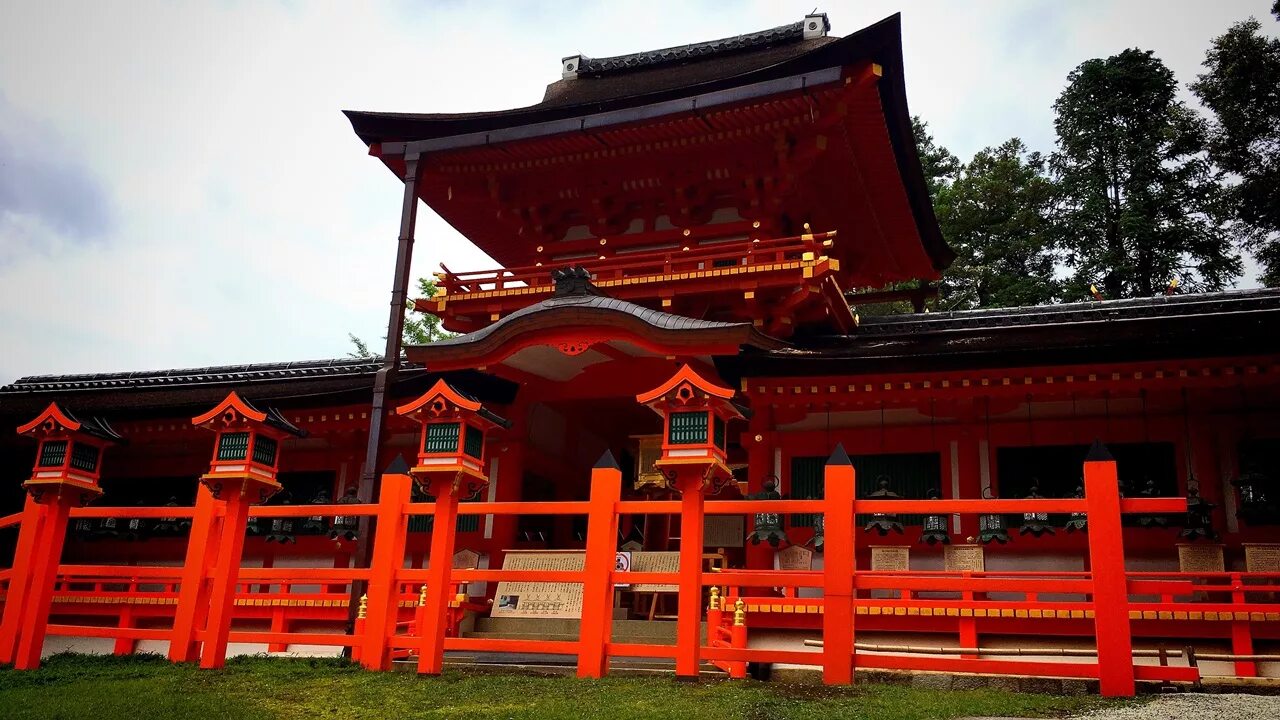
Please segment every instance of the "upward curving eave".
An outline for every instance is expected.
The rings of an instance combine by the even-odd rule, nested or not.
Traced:
[[[701,355],[736,355],[743,349],[775,350],[790,347],[787,343],[762,333],[751,324],[704,321],[661,312],[609,297],[590,295],[552,298],[520,310],[475,332],[427,344],[407,346],[406,351],[410,361],[424,363],[431,370],[442,371],[467,367],[482,367],[499,363],[522,349],[537,345],[557,345],[592,344],[617,340],[629,342],[656,354],[678,356]]]
[[[777,83],[800,79],[802,88],[804,75],[870,61],[885,69],[878,86],[890,144],[921,244],[933,267],[939,273],[950,265],[956,255],[941,236],[917,151],[906,96],[902,55],[900,14],[894,14],[875,24],[764,67],[722,77],[711,77],[690,83],[632,95],[622,94],[591,102],[560,104],[545,101],[528,107],[502,111],[452,114],[423,114],[344,111],[358,137],[393,170],[404,163],[396,156],[407,150],[435,152],[490,145],[536,137],[585,132],[594,127],[647,120],[708,107],[712,98],[731,103],[750,88],[768,94],[787,90]]]

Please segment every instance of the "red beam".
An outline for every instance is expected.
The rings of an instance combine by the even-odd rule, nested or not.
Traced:
[[[445,650],[455,650],[481,652],[540,653],[551,654],[577,655],[580,643],[572,641],[523,640],[486,638],[444,638]]]

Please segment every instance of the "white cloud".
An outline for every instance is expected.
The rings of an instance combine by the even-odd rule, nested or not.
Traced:
[[[611,55],[745,32],[796,20],[813,6],[761,1],[736,5],[714,2],[602,3],[572,6],[486,3],[83,3],[9,3],[0,10],[0,94],[22,125],[6,125],[6,138],[45,168],[81,170],[102,193],[101,231],[23,218],[0,223],[0,384],[24,374],[126,370],[341,356],[349,330],[375,341],[385,324],[400,200],[398,182],[356,139],[340,109],[442,112],[508,108],[537,102],[566,54]],[[942,141],[963,157],[1016,133],[1040,150],[1052,143],[1051,106],[1068,71],[1082,60],[1133,46],[1155,49],[1187,83],[1211,37],[1250,13],[1264,17],[1267,3],[961,3],[870,1],[824,5],[840,35],[903,10],[909,100]],[[425,208],[419,222],[414,271],[426,275],[442,260],[454,268],[487,268],[492,262]],[[12,181],[16,165],[0,155],[0,174]]]

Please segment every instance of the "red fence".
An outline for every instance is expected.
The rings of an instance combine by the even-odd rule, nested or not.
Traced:
[[[681,676],[697,676],[702,662],[714,662],[741,678],[747,662],[821,665],[825,683],[850,684],[856,667],[1099,678],[1104,695],[1131,695],[1136,679],[1196,680],[1195,667],[1135,666],[1130,620],[1169,611],[1175,597],[1207,592],[1230,594],[1229,602],[1198,606],[1201,612],[1237,612],[1246,592],[1238,576],[1224,574],[1212,587],[1197,586],[1178,574],[1125,574],[1121,513],[1185,513],[1183,498],[1120,499],[1114,462],[1103,452],[1084,464],[1084,499],[967,500],[863,500],[854,498],[854,469],[839,448],[825,470],[825,498],[816,500],[707,500],[701,482],[684,483],[680,500],[621,500],[621,474],[608,455],[592,472],[590,500],[561,502],[460,502],[449,478],[430,478],[431,503],[411,503],[409,475],[385,474],[377,504],[251,507],[233,493],[218,499],[203,485],[194,508],[70,508],[57,498],[28,502],[22,513],[0,519],[0,526],[21,525],[13,569],[0,572],[7,585],[0,639],[0,660],[21,669],[37,667],[46,635],[115,638],[117,652],[127,652],[138,640],[167,640],[172,661],[200,660],[202,668],[222,665],[229,642],[265,643],[281,651],[287,643],[346,646],[367,669],[389,669],[392,659],[416,655],[419,673],[439,674],[446,651],[542,653],[575,656],[580,677],[603,677],[613,657],[670,658]],[[1088,522],[1090,572],[1008,573],[856,572],[856,513],[1086,513]],[[822,513],[825,517],[825,568],[815,571],[745,570],[703,571],[701,533],[683,532],[680,572],[618,574],[613,567],[620,514],[680,514],[683,529],[703,528],[704,515],[761,513]],[[954,657],[890,651],[855,642],[860,621],[888,606],[895,613],[959,617],[961,646],[971,649],[977,636],[962,620],[1004,612],[1048,612],[1094,623],[1097,656],[1070,662],[980,657],[970,652]],[[588,532],[582,571],[452,569],[457,515],[533,515],[586,515]],[[465,610],[483,610],[458,592],[462,583],[502,580],[583,584],[582,627],[577,641],[460,637],[456,628]],[[320,514],[375,517],[372,564],[366,568],[241,568],[240,563],[246,517],[306,517]],[[68,517],[176,517],[193,521],[184,564],[180,567],[58,564]],[[751,600],[736,588],[822,588],[822,598],[787,600],[821,610],[822,651],[746,648]],[[611,636],[614,582],[678,585],[677,641],[674,646],[615,642]],[[116,626],[49,624],[53,597],[85,597],[78,607],[90,616],[94,605],[116,616]],[[435,515],[428,568],[403,568],[409,517]],[[368,584],[359,619],[351,633],[292,632],[289,623],[342,620],[348,612],[347,590],[354,583]],[[232,630],[232,617],[270,620],[268,631]],[[701,637],[705,589],[714,585],[705,645]],[[984,593],[1022,593],[1023,601],[989,601]],[[1052,602],[1039,599],[1046,594],[1070,594],[1083,600]],[[871,599],[875,590],[900,590],[899,599]],[[959,593],[959,599],[922,598],[921,592]],[[293,592],[301,584],[320,586],[321,592]],[[136,627],[171,618],[168,627]],[[1157,596],[1156,602],[1134,601],[1130,596]]]

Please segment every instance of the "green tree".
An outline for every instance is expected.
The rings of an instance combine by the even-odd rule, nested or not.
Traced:
[[[918,116],[912,116],[913,133],[917,145],[918,153],[931,199],[936,202],[939,191],[954,180],[961,168],[961,164],[957,157],[943,146],[937,143],[928,130],[928,125]]]
[[[1080,298],[1091,283],[1099,284],[1108,298],[1154,295],[1176,276],[1187,290],[1221,289],[1241,272],[1240,258],[1232,246],[1238,235],[1229,224],[1220,173],[1213,168],[1205,155],[1206,129],[1204,121],[1176,99],[1177,84],[1173,73],[1149,51],[1130,49],[1109,58],[1087,60],[1070,73],[1067,86],[1055,103],[1058,149],[1051,161],[1059,192],[1057,222],[1068,264],[1074,271],[1067,297]]]
[[[402,345],[417,345],[430,343],[454,335],[441,327],[441,319],[429,313],[418,313],[414,311],[412,300],[405,307],[405,316],[402,334]],[[354,358],[377,358],[382,357],[371,351],[366,342],[352,333],[347,333],[354,349],[347,356]],[[419,297],[432,298],[437,294],[438,290],[433,280],[419,277],[418,282]]]
[[[939,223],[957,258],[941,282],[941,306],[949,310],[982,307],[1007,307],[1050,303],[1058,296],[1059,284],[1054,276],[1057,259],[1050,242],[1050,213],[1053,200],[1053,184],[1046,172],[1046,162],[1039,153],[1031,153],[1019,138],[1013,138],[998,146],[978,152],[951,184],[941,189],[936,204]]]
[[[1260,22],[1252,18],[1234,25],[1224,34],[1215,38],[1203,64],[1207,70],[1189,87],[1215,116],[1210,128],[1208,149],[1212,160],[1239,180],[1229,191],[1235,216],[1252,230],[1245,243],[1263,267],[1263,283],[1272,286],[1280,285],[1280,38],[1263,36]],[[1279,3],[1274,11],[1280,20]]]

